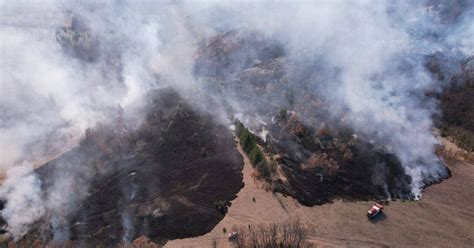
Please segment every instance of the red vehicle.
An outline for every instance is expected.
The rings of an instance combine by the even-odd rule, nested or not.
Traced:
[[[384,207],[383,205],[379,203],[375,203],[368,212],[367,215],[369,219],[371,219],[378,215],[380,213],[381,213]]]

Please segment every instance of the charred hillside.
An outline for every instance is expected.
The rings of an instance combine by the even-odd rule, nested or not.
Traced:
[[[283,193],[287,193],[299,200],[302,204],[311,206],[327,203],[336,198],[350,200],[370,200],[374,198],[410,198],[411,191],[410,187],[411,179],[403,170],[398,159],[394,156],[376,148],[372,145],[359,140],[352,136],[342,133],[334,133],[327,129],[321,129],[316,132],[308,130],[295,116],[287,116],[288,119],[282,118],[268,127],[269,132],[268,141],[264,148],[271,154],[275,154],[280,158],[281,166],[287,182],[278,181],[275,185],[275,190]]]
[[[405,172],[396,156],[371,143],[368,137],[358,136],[345,119],[346,111],[332,104],[332,99],[325,94],[325,82],[337,77],[337,71],[326,67],[322,61],[307,65],[297,63],[286,56],[282,46],[259,34],[230,31],[215,37],[202,45],[198,51],[195,66],[195,74],[203,80],[207,90],[221,94],[225,92],[231,100],[241,103],[245,108],[233,109],[229,98],[221,99],[221,104],[228,107],[229,115],[243,115],[243,126],[250,129],[252,134],[268,157],[267,161],[259,161],[254,165],[257,169],[267,166],[260,172],[265,174],[264,179],[270,183],[273,190],[296,198],[303,204],[311,206],[325,203],[337,198],[357,200],[366,200],[374,198],[396,198],[409,199],[413,197],[411,190],[412,179]],[[439,161],[437,166],[444,167],[441,178],[450,173]],[[425,183],[430,184],[437,181],[427,177]]]
[[[146,118],[137,130],[131,131],[118,117],[112,125],[103,125],[87,131],[85,138],[78,147],[42,166],[36,171],[43,182],[44,200],[55,201],[54,194],[72,194],[75,201],[61,206],[68,214],[52,212],[36,226],[34,231],[21,240],[19,244],[30,245],[33,240],[45,238],[60,240],[62,235],[77,244],[92,246],[100,244],[108,246],[116,244],[124,240],[132,240],[142,235],[146,235],[156,242],[205,234],[222,219],[226,208],[242,186],[242,159],[237,151],[230,131],[225,127],[216,123],[209,115],[197,113],[173,90],[165,89],[151,93]],[[69,181],[62,186],[57,180],[62,177]],[[56,223],[48,222],[49,218],[57,219]],[[62,190],[57,187],[70,187]]]

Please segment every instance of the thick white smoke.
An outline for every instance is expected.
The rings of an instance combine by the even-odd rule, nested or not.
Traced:
[[[465,37],[467,33],[471,33],[471,24],[463,19],[457,24],[446,41],[444,37],[439,39],[419,38],[429,32],[437,32],[440,25],[431,22],[433,13],[429,12],[427,5],[402,3],[398,5],[383,1],[358,1],[350,3],[342,1],[328,1],[291,3],[283,1],[278,4],[270,3],[233,4],[230,11],[241,27],[267,34],[285,44],[291,58],[297,62],[304,63],[316,58],[323,58],[328,67],[338,68],[338,77],[330,81],[313,85],[314,89],[323,91],[334,105],[348,108],[345,118],[357,132],[368,138],[374,144],[397,156],[400,160],[405,171],[412,179],[412,193],[415,198],[419,198],[425,181],[432,181],[446,175],[446,171],[440,164],[434,152],[437,141],[433,133],[432,117],[437,111],[436,101],[425,96],[427,92],[438,92],[442,89],[440,83],[433,79],[424,67],[424,55],[436,52],[448,52],[454,44],[468,51],[469,43]]]
[[[1,104],[0,147],[1,153],[0,170],[4,171],[22,160],[28,160],[35,162],[56,155],[67,146],[88,127],[99,121],[104,121],[105,113],[109,107],[116,107],[124,97],[115,93],[111,87],[104,87],[106,78],[102,74],[100,66],[93,66],[83,65],[80,61],[72,59],[63,52],[55,37],[56,28],[67,20],[58,6],[50,4],[42,5],[19,4],[13,3],[3,3],[0,32],[1,40],[1,85],[0,98]],[[44,18],[48,22],[43,24]]]
[[[4,181],[0,190],[0,197],[7,200],[5,208],[2,212],[2,217],[7,220],[8,224],[7,230],[13,237],[18,238],[22,237],[29,229],[31,224],[40,219],[45,213],[45,209],[43,203],[41,188],[41,181],[33,171],[32,164],[24,163],[11,169],[7,172],[7,179]]]
[[[436,111],[436,102],[425,100],[425,91],[438,91],[440,86],[427,74],[422,64],[422,54],[412,54],[414,46],[447,47],[459,46],[466,53],[472,53],[472,19],[464,17],[448,32],[449,36],[436,40],[419,38],[418,34],[428,32],[432,27],[428,25],[431,13],[422,5],[404,3],[397,6],[387,1],[266,1],[254,2],[210,1],[205,2],[177,1],[161,2],[157,1],[61,2],[34,3],[18,1],[1,1],[0,25],[0,170],[8,173],[1,189],[1,197],[8,200],[2,214],[8,224],[8,231],[17,238],[25,234],[33,223],[50,212],[59,217],[67,216],[73,207],[62,209],[63,204],[73,204],[76,196],[63,190],[71,187],[65,180],[57,181],[57,190],[44,199],[40,188],[41,182],[23,161],[35,162],[46,160],[75,145],[86,128],[94,126],[98,122],[107,122],[110,111],[120,105],[125,107],[140,100],[149,89],[169,84],[190,98],[198,84],[192,74],[192,57],[201,41],[219,32],[234,29],[256,31],[283,43],[290,59],[299,64],[321,56],[328,67],[337,68],[340,72],[337,78],[322,85],[311,85],[316,91],[324,87],[332,103],[349,109],[347,119],[356,131],[397,156],[413,181],[413,194],[418,197],[423,186],[423,179],[436,179],[441,172],[434,154],[436,139],[432,133],[432,116]],[[82,60],[64,51],[56,37],[57,29],[71,21],[71,15],[79,18],[98,42],[97,58],[92,62]],[[65,169],[59,178],[74,178],[78,171]],[[82,193],[87,191],[87,179],[83,188]],[[53,226],[62,219],[52,219]],[[88,178],[93,177],[93,173],[86,172]],[[233,98],[228,100],[238,105]],[[67,236],[67,232],[57,232]]]

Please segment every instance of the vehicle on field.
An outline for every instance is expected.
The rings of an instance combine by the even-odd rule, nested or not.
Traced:
[[[382,212],[384,207],[383,205],[379,203],[375,203],[367,213],[368,218],[371,219],[375,217]]]

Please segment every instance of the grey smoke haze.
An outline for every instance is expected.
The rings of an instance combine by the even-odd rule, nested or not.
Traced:
[[[200,2],[184,1],[155,2],[151,1],[121,1],[77,3],[73,1],[38,3],[15,1],[2,1],[0,23],[1,52],[0,69],[0,170],[7,171],[7,178],[0,191],[0,197],[9,200],[2,214],[8,223],[8,231],[17,239],[25,234],[33,223],[46,215],[52,215],[53,227],[58,226],[58,235],[67,235],[57,223],[74,209],[74,202],[80,200],[88,188],[87,184],[94,175],[77,165],[72,166],[64,165],[56,185],[45,199],[41,190],[41,182],[25,163],[38,164],[77,144],[87,128],[109,121],[110,113],[120,105],[137,121],[141,114],[129,111],[151,88],[171,86],[198,103],[208,97],[192,73],[193,57],[200,42],[220,32],[233,29],[258,32],[281,43],[293,63],[303,65],[318,60],[324,61],[326,68],[337,68],[338,75],[330,80],[309,82],[311,90],[324,92],[336,109],[347,108],[344,119],[355,131],[375,144],[396,155],[413,181],[413,195],[420,197],[424,179],[436,179],[443,172],[433,151],[437,141],[433,133],[432,115],[437,113],[437,101],[425,97],[426,92],[440,91],[442,86],[423,68],[423,55],[435,52],[449,52],[456,50],[465,55],[472,55],[474,48],[473,41],[472,4],[468,3],[464,13],[448,27],[436,20],[437,10],[427,11],[425,3],[414,4],[405,2],[375,1],[267,1],[253,2],[211,1]],[[56,38],[57,29],[69,22],[74,14],[97,41],[97,49],[93,49],[92,60],[88,61],[65,51]],[[85,174],[80,194],[69,195],[70,180],[79,174]],[[245,105],[223,92],[221,97],[229,101],[237,113]],[[231,121],[220,111],[209,109],[223,121]],[[130,218],[124,213],[124,225]],[[261,113],[244,117],[253,119]],[[340,119],[339,113],[333,115]]]

